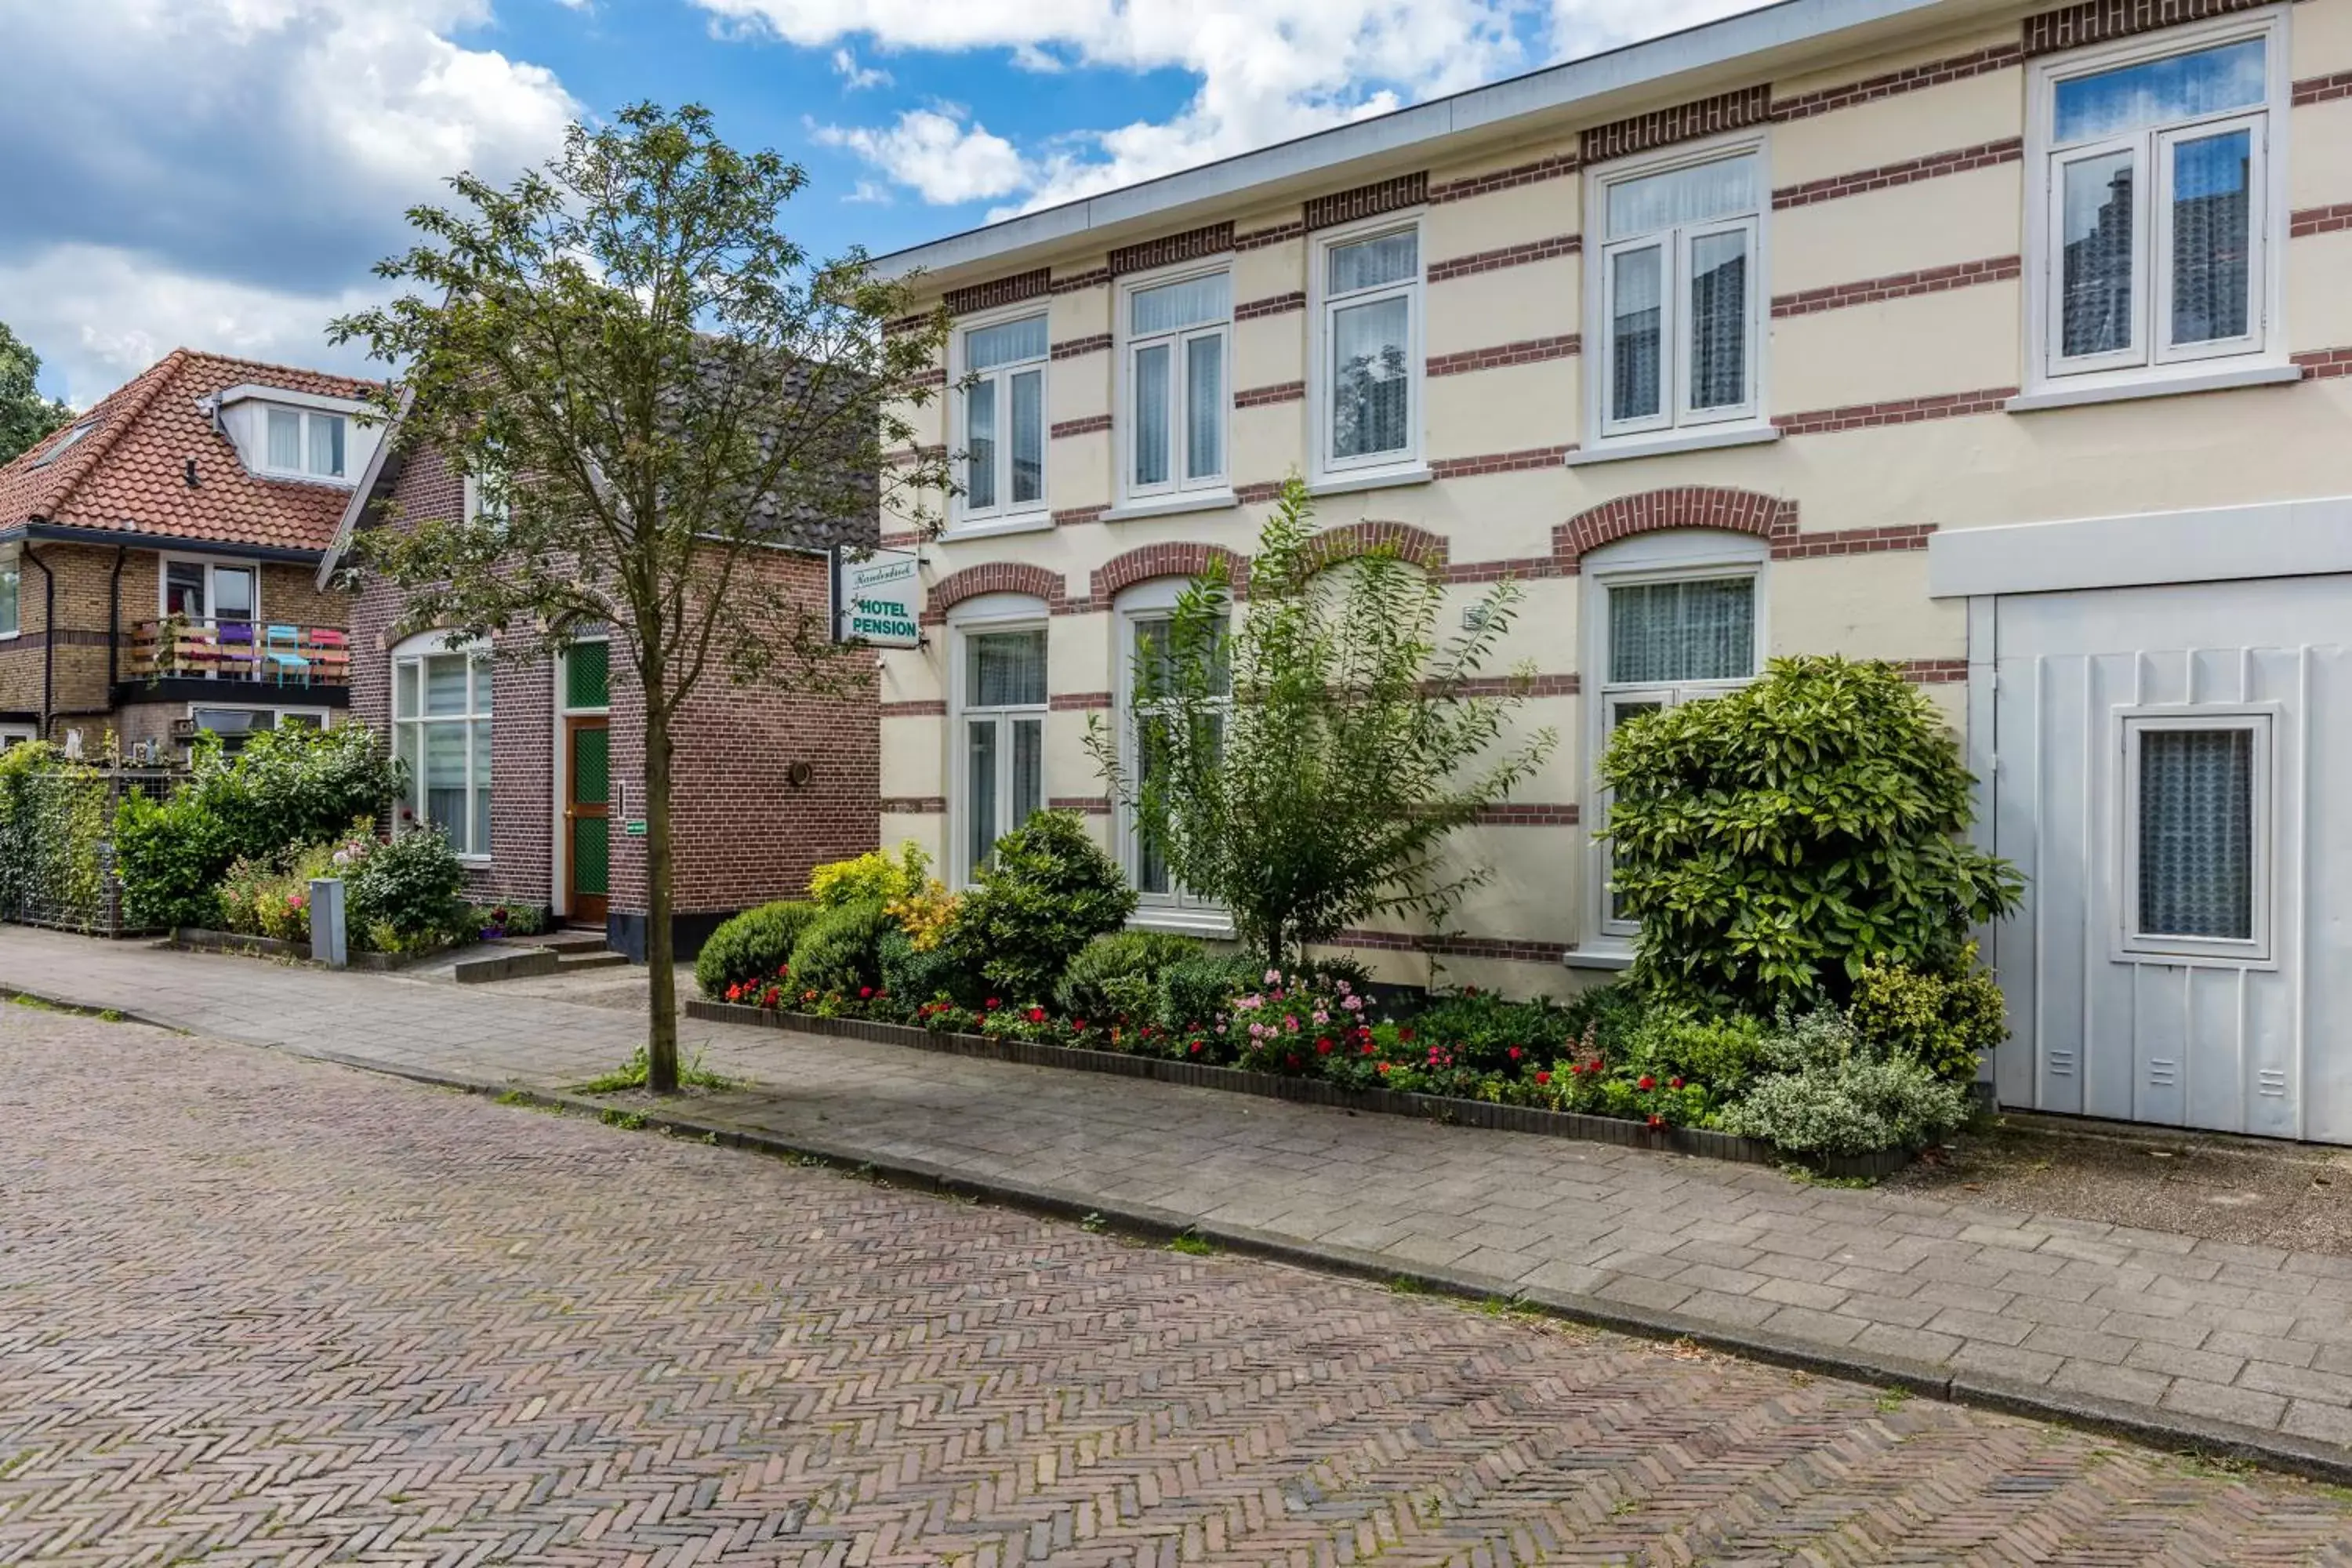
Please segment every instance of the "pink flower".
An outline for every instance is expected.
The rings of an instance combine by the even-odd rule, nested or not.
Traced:
[[[1311,1016],[1313,1023],[1318,1026],[1328,1023],[1328,1013],[1325,1009],[1318,1008],[1313,1011]]]
[[[1280,972],[1276,969],[1269,969],[1263,976],[1264,983],[1269,985],[1278,984],[1282,977]]]
[[[1516,1061],[1519,1060],[1523,1055],[1522,1048],[1517,1045],[1508,1048],[1507,1055],[1509,1060]]]

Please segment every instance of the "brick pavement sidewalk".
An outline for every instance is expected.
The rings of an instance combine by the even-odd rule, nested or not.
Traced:
[[[1366,1271],[1412,1274],[1467,1291],[1525,1295],[1573,1314],[1889,1380],[1961,1399],[2116,1425],[2165,1440],[2240,1449],[2352,1480],[2352,1260],[1889,1194],[1804,1186],[1770,1171],[1570,1141],[1450,1128],[1119,1079],[961,1058],[898,1047],[687,1021],[684,1044],[744,1087],[690,1102],[698,1125],[975,1184],[1018,1198],[1190,1226],[1234,1244]],[[0,986],[134,1015],[212,1035],[424,1077],[558,1090],[620,1062],[642,1038],[637,1020],[619,1011],[408,978],[341,973],[0,927]]]

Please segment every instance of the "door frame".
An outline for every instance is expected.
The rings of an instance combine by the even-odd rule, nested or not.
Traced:
[[[610,828],[608,825],[607,892],[601,894],[581,894],[576,889],[574,822],[582,816],[581,804],[575,798],[575,735],[588,729],[607,733],[608,762],[607,801],[593,808],[593,814],[611,823],[610,716],[608,712],[567,714],[561,719],[562,764],[559,770],[560,801],[558,823],[562,849],[563,912],[571,919],[604,921],[609,916]]]

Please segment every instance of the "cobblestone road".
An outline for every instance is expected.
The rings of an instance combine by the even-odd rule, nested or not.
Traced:
[[[857,1563],[1817,1562],[2352,1563],[2352,1503],[2324,1487],[2224,1474],[2077,1433],[1597,1333],[1573,1331],[1237,1259],[1190,1257],[742,1154],[552,1117],[249,1048],[6,1006],[0,1024],[0,1562]]]

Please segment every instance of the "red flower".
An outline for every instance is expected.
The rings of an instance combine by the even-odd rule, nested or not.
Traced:
[[[1668,1087],[1673,1089],[1681,1089],[1684,1086],[1684,1080],[1679,1076],[1671,1078],[1668,1082]]]
[[[1410,1043],[1414,1039],[1414,1032],[1410,1028],[1402,1028],[1398,1031],[1400,1042]]]
[[[1535,1075],[1535,1081],[1539,1085],[1548,1085],[1552,1076],[1549,1071],[1539,1070]]]
[[[1042,1024],[1045,1018],[1045,1010],[1041,1007],[1034,1007],[1026,1014],[1028,1021],[1034,1024]]]
[[[1508,1048],[1507,1054],[1509,1060],[1517,1061],[1522,1058],[1522,1048],[1517,1045]]]
[[[1391,1063],[1382,1062],[1378,1065],[1378,1070],[1381,1075],[1387,1075],[1391,1070]]]
[[[741,991],[740,984],[730,985],[725,993],[727,1000],[732,1003],[740,1001]]]
[[[1654,1113],[1649,1116],[1648,1124],[1651,1129],[1657,1129],[1663,1127],[1664,1123],[1663,1116]]]
[[[1202,1050],[1202,1043],[1199,1038],[1192,1041],[1189,1048],[1192,1054],[1197,1054]]]
[[[1087,1026],[1086,1021],[1082,1019],[1073,1019],[1072,1024],[1073,1032],[1083,1032]],[[1148,1036],[1150,1032],[1148,1027],[1144,1032]]]
[[[870,999],[874,994],[874,988],[870,986],[861,986],[859,993],[860,999]]]
[[[996,1010],[1000,1005],[1000,999],[993,997],[986,998],[985,1006],[987,1010]]]
[[[1652,1089],[1655,1087],[1655,1080],[1652,1075],[1644,1074],[1640,1079],[1637,1085],[1638,1089],[1644,1091]]]
[[[1318,1038],[1316,1044],[1318,1054],[1328,1056],[1334,1047],[1334,1041],[1327,1037]]]

